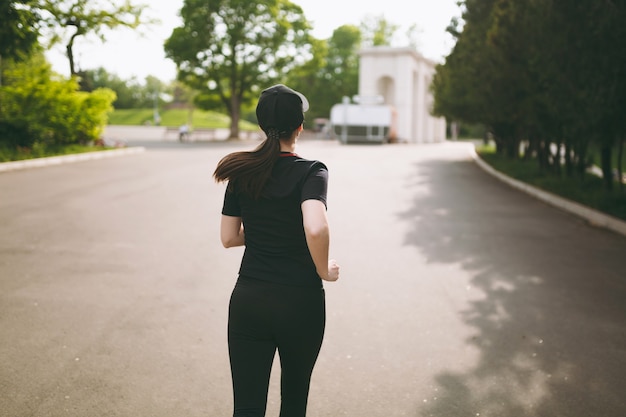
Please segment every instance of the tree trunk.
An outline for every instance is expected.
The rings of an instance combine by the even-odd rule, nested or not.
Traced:
[[[583,143],[577,153],[577,160],[576,171],[578,175],[581,179],[584,179],[585,173],[588,166],[587,156],[588,154],[588,147],[586,143]]]
[[[560,177],[562,170],[561,159],[562,159],[561,155],[562,145],[562,141],[559,140],[555,142],[555,154],[552,154],[552,172],[559,175]]]
[[[537,157],[537,148],[538,150],[537,142],[538,142],[536,137],[532,136],[530,136],[528,140],[526,142],[523,159],[528,161],[532,159],[533,157]]]
[[[567,177],[572,177],[573,173],[573,169],[572,152],[572,147],[570,141],[566,141],[565,144],[564,152],[565,172]]]
[[[538,137],[535,150],[538,164],[540,171],[542,171],[545,169],[544,160],[544,149],[543,145],[544,141]]]
[[[520,143],[518,139],[514,137],[510,137],[508,141],[508,148],[507,153],[509,158],[512,159],[518,159],[519,155],[519,149]]]
[[[504,154],[508,159],[516,159],[518,152],[518,148],[519,144],[517,140],[511,136],[507,134],[507,136],[503,137],[502,142],[503,142]]]
[[[77,31],[77,32],[71,36],[71,37],[66,47],[67,56],[69,61],[70,70],[70,74],[72,78],[75,74],[76,75],[74,58],[73,53],[73,46],[75,38],[79,35],[78,30]]]
[[[618,149],[617,171],[618,173],[619,188],[622,192],[624,189],[624,180],[622,163],[623,155],[624,142],[623,138],[619,140]]]
[[[494,139],[496,150],[496,154],[503,155],[505,155],[504,143],[500,136],[496,135],[494,135]]]
[[[230,130],[229,139],[239,139],[239,131],[240,109],[240,103],[237,98],[235,94],[233,93],[230,104],[231,109],[230,114]]]
[[[612,150],[610,145],[603,144],[601,150],[601,167],[603,176],[603,180],[605,187],[605,189],[610,190],[612,189],[612,185],[613,183],[611,161]]]

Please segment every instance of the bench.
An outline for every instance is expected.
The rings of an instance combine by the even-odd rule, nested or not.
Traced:
[[[217,139],[217,129],[209,128],[197,128],[199,129],[194,129],[189,133],[189,137],[193,140],[213,140]]]
[[[163,135],[163,140],[170,140],[175,139],[183,142],[188,141],[209,140],[207,141],[222,139],[226,139],[228,135],[228,129],[200,128],[193,129],[188,132],[186,137],[181,141],[179,127],[173,127],[169,126],[165,128]],[[244,130],[240,130],[239,134],[241,139],[248,140],[260,140],[264,138],[264,136],[260,130],[250,131]]]
[[[206,128],[199,128],[191,130],[187,132],[186,137],[181,138],[180,133],[180,128],[169,126],[165,128],[163,135],[163,140],[172,139],[178,140],[182,142],[186,141],[205,140],[212,140],[217,139],[216,134],[218,129]]]
[[[163,135],[163,140],[164,140],[171,136],[178,138],[179,130],[179,128],[177,127],[169,127],[169,126],[165,128]]]

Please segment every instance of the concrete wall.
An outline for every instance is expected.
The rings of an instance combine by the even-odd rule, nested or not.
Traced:
[[[414,143],[431,143],[444,141],[446,137],[446,119],[434,117],[430,114],[434,98],[428,89],[435,73],[435,63],[421,56],[418,52],[411,48],[373,47],[360,50],[359,91],[359,95],[363,97],[374,96],[382,96],[386,104],[393,106],[397,113],[397,135],[399,140]]]

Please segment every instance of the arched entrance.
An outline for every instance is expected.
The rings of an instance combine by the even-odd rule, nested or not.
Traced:
[[[379,96],[383,97],[385,103],[393,107],[396,112],[396,130],[399,141],[418,143],[428,143],[444,141],[446,137],[446,124],[445,119],[432,116],[430,112],[433,100],[429,87],[430,83],[435,72],[435,63],[425,58],[412,48],[373,47],[360,50],[359,95],[363,97]]]

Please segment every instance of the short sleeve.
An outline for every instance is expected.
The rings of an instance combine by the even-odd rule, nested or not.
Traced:
[[[304,181],[301,194],[301,202],[312,199],[318,200],[323,202],[326,207],[327,205],[328,169],[323,163],[317,163],[312,167]]]
[[[241,217],[241,209],[237,195],[231,191],[227,188],[225,193],[223,206],[222,210],[222,214],[224,215],[236,217]]]

